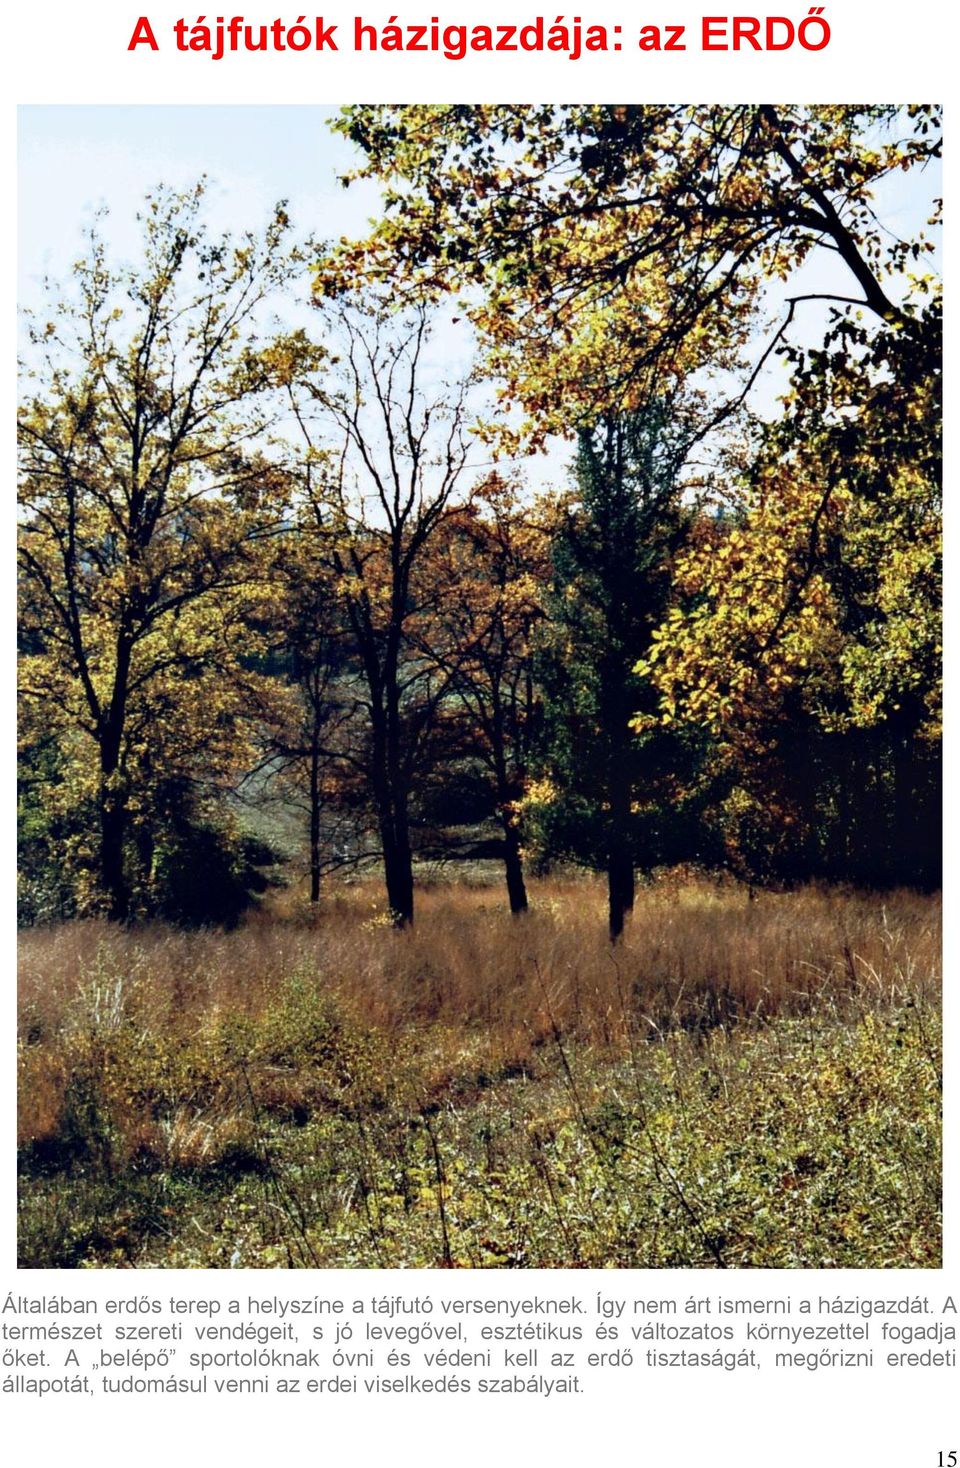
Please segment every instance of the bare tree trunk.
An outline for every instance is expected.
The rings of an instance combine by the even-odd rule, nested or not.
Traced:
[[[408,839],[403,835],[399,835],[392,827],[386,834],[381,827],[385,881],[390,912],[394,926],[401,929],[412,925],[414,920],[414,893],[411,852]]]
[[[127,820],[126,798],[123,790],[120,755],[126,703],[126,677],[129,664],[129,651],[122,638],[118,650],[118,665],[108,719],[100,735],[100,774],[99,797],[100,831],[100,879],[108,904],[108,915],[113,921],[126,922],[130,911],[130,895],[124,868],[124,850]]]
[[[99,793],[101,848],[100,855],[101,882],[108,901],[108,912],[111,920],[126,923],[130,912],[130,893],[124,869],[124,849],[127,820],[126,797],[122,786],[121,753],[126,715],[133,640],[130,628],[130,611],[127,605],[122,612],[116,647],[116,663],[109,706],[99,730],[100,765],[100,788]]]
[[[611,941],[616,942],[623,934],[626,914],[632,911],[634,901],[635,873],[629,835],[629,790],[623,781],[623,787],[611,792],[611,820],[607,862],[609,909],[609,933]]]
[[[116,766],[113,771],[102,771],[99,801],[100,827],[100,879],[108,904],[108,914],[112,921],[126,922],[129,916],[130,904],[129,893],[124,870],[124,842],[126,827],[126,810],[123,796],[113,785],[112,777],[116,772]]]
[[[398,771],[398,740],[389,736],[389,716],[381,711],[375,715],[372,779],[383,857],[386,893],[392,921],[397,928],[411,926],[414,918],[414,896],[412,862],[406,806],[406,792]]]
[[[528,911],[528,900],[524,878],[519,831],[510,813],[505,811],[502,821],[504,830],[504,855],[506,882],[511,913],[516,916]]]
[[[606,782],[606,792],[608,805],[607,864],[609,911],[609,937],[615,943],[622,936],[626,915],[633,909],[635,881],[630,825],[632,794],[630,755],[627,743],[627,703],[626,680],[620,667],[607,670],[608,685],[604,702],[608,710],[609,739]]]
[[[310,901],[313,905],[319,901],[321,880],[320,833],[320,757],[316,738],[314,738],[311,753],[309,792],[310,812]]]

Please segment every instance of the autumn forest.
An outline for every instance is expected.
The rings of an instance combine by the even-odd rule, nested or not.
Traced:
[[[940,455],[939,109],[929,106],[496,106],[352,106],[328,121],[353,160],[345,190],[376,188],[380,211],[361,236],[304,237],[287,202],[239,233],[213,227],[200,138],[194,188],[155,186],[142,197],[137,258],[120,257],[98,213],[72,273],[24,316],[19,419],[20,1263],[47,1266],[935,1266],[939,1263]]]

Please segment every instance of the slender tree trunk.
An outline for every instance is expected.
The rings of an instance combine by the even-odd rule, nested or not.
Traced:
[[[609,910],[609,935],[612,942],[616,942],[622,935],[627,914],[632,911],[634,900],[635,874],[628,830],[623,823],[614,818],[611,823],[607,862]]]
[[[528,911],[528,901],[524,878],[520,832],[515,800],[518,787],[509,780],[503,714],[498,698],[495,705],[492,733],[494,768],[499,816],[504,834],[504,852],[505,874],[510,911],[515,916]]]
[[[124,850],[127,821],[126,796],[122,787],[121,756],[133,642],[128,612],[125,608],[117,638],[116,664],[108,713],[101,728],[99,737],[100,769],[99,801],[101,846],[100,853],[101,882],[108,901],[108,916],[116,922],[126,922],[130,913],[130,895],[124,868]]]
[[[603,705],[607,712],[606,721],[608,732],[606,795],[609,813],[607,831],[607,864],[609,915],[609,935],[612,942],[617,942],[623,933],[626,915],[632,911],[634,902],[635,874],[631,838],[631,809],[632,795],[630,751],[628,745],[627,721],[629,716],[625,673],[620,667],[608,669]]]
[[[394,926],[401,929],[412,925],[414,918],[414,894],[411,852],[408,839],[402,834],[398,835],[392,823],[386,832],[381,825],[385,880],[389,907]]]
[[[528,911],[528,901],[524,878],[520,838],[520,833],[511,812],[507,809],[503,811],[502,822],[504,833],[504,856],[506,883],[511,914],[516,916]]]
[[[311,753],[309,796],[310,808],[310,901],[312,905],[319,901],[321,880],[320,824],[321,809],[320,794],[320,759],[316,740],[314,740]]]
[[[113,921],[126,922],[129,916],[130,905],[128,888],[124,870],[124,843],[127,814],[123,795],[115,786],[116,765],[112,770],[102,771],[99,801],[100,827],[100,874],[102,886],[108,902],[108,915]]]
[[[385,694],[384,754],[385,796],[389,814],[390,836],[384,852],[385,874],[389,903],[394,926],[401,929],[412,925],[414,920],[414,890],[408,818],[408,791],[403,758],[404,742],[398,667],[402,624],[403,596],[395,592],[393,651],[386,661],[384,682]]]
[[[387,736],[386,719],[374,727],[372,774],[373,789],[383,856],[385,885],[388,904],[394,926],[401,928],[412,925],[414,917],[414,900],[412,860],[406,811],[406,794],[396,771],[396,761],[387,756],[390,742]]]

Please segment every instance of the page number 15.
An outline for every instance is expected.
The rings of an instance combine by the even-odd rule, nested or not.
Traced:
[[[957,1468],[958,1462],[958,1453],[954,1450],[946,1452],[942,1451],[938,1454],[938,1468]]]

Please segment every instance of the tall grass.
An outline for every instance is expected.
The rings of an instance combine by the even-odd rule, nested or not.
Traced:
[[[399,934],[390,927],[371,883],[333,890],[314,913],[271,911],[231,933],[75,923],[24,933],[20,952],[22,1262],[466,1263],[661,1262],[772,1262],[859,1262],[930,1262],[936,1254],[939,914],[936,899],[902,891],[878,896],[823,887],[773,895],[686,876],[641,889],[624,941],[613,950],[605,938],[604,891],[595,880],[536,883],[531,913],[511,920],[497,888],[437,885],[420,893],[416,928]],[[880,1177],[881,1211],[910,1221],[887,1261],[849,1220],[831,1244],[757,1244],[756,1195],[742,1223],[727,1190],[737,1136],[724,1141],[724,1127],[770,1134],[751,1155],[755,1190],[770,1184],[779,1207],[803,1197],[813,1226],[845,1214],[822,1177],[835,1164]],[[631,1201],[639,1188],[660,1193],[670,1227],[640,1217]],[[709,1149],[720,1195],[700,1196]],[[71,1235],[63,1200],[90,1215]],[[837,1115],[853,1105],[854,1129],[843,1142]],[[803,1094],[816,1115],[796,1113],[789,1096]],[[175,1227],[164,1212],[172,1189],[179,1199]],[[893,1148],[897,1177],[882,1171]]]

